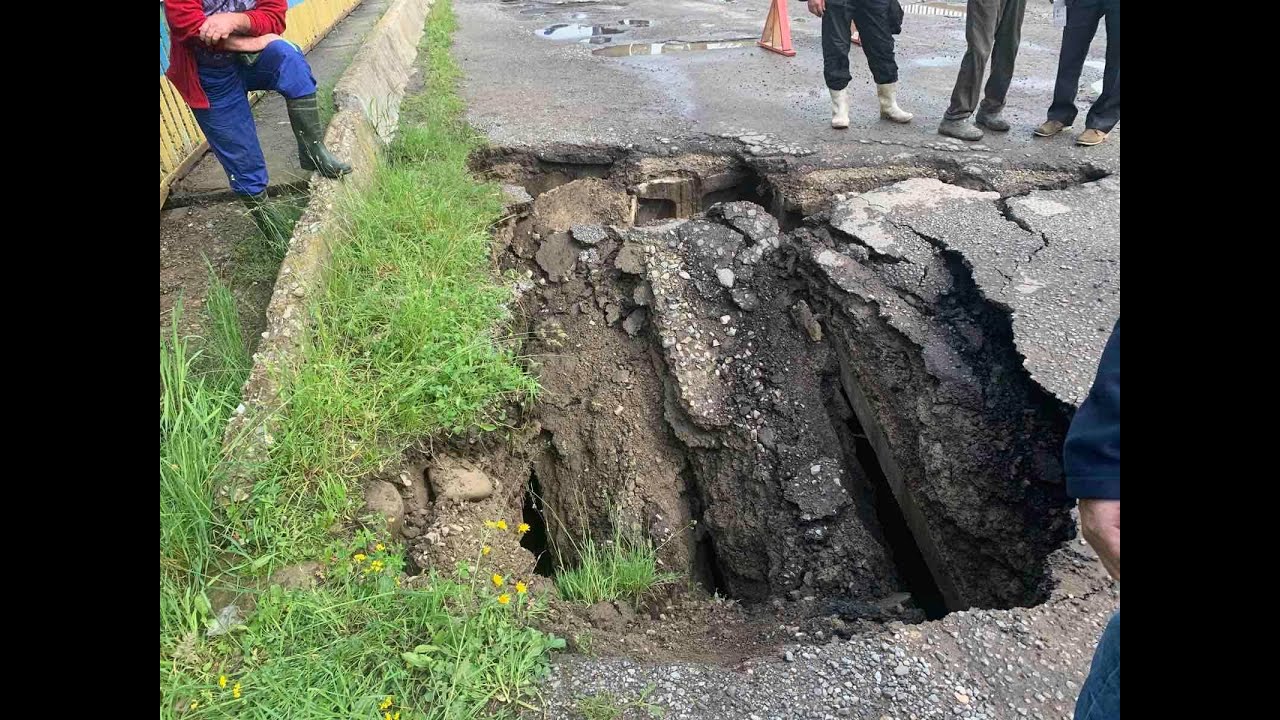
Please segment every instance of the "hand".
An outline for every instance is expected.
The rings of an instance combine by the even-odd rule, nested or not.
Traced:
[[[229,37],[239,29],[242,23],[239,15],[235,13],[218,13],[206,18],[199,30],[200,39],[208,45],[215,45]]]
[[[826,0],[808,0],[807,5],[810,13],[818,17],[822,17],[825,11],[825,4]]]
[[[1097,553],[1103,565],[1114,580],[1120,581],[1120,500],[1109,500],[1084,499],[1079,501],[1079,508],[1083,537]]]

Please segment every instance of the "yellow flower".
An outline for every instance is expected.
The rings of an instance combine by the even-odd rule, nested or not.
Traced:
[[[400,712],[398,711],[393,715],[392,720],[400,720]]]
[[[488,545],[482,547],[482,556],[486,556],[490,554],[493,549]]]
[[[509,594],[503,593],[498,598],[498,603],[505,605],[509,603],[511,598]]]
[[[225,689],[227,685],[228,679],[226,675],[221,675],[218,680],[219,687]]]
[[[484,521],[484,526],[491,529],[494,529],[498,527],[498,523],[494,521],[490,520]]]
[[[190,711],[191,710],[196,710],[199,706],[199,702],[197,701],[192,701],[189,706]]]
[[[526,533],[530,531],[530,525],[526,523],[520,523],[517,527],[517,532],[521,534]]]
[[[527,585],[523,582],[516,582],[516,588],[517,594],[522,595],[527,593]]]
[[[370,570],[373,572],[380,572],[385,566],[382,560],[374,560],[370,565]]]
[[[508,528],[507,524],[505,520],[500,520],[495,523],[495,527],[500,530],[506,531]]]
[[[382,710],[386,710],[393,705],[393,697],[388,696],[377,706]]]
[[[233,698],[238,699],[241,697],[241,685],[238,681],[234,686],[232,691],[233,695]]]
[[[381,543],[379,543],[375,545],[375,549],[377,552],[381,552],[385,550],[385,545]]]
[[[393,716],[391,712],[386,712],[384,715],[384,720],[392,720]]]
[[[357,563],[361,563],[367,559],[366,555],[362,553],[358,553],[353,556],[353,558]]]
[[[500,587],[503,585],[504,579],[502,575],[498,574],[494,574],[491,579],[495,587]]]

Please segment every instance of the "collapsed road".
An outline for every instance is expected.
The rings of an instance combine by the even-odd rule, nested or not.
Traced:
[[[756,34],[766,1],[511,2],[456,0],[461,26],[457,45],[470,119],[495,145],[474,162],[477,171],[507,186],[509,218],[499,229],[494,264],[518,278],[519,300],[512,330],[544,388],[538,407],[513,409],[529,422],[514,441],[498,446],[482,442],[410,458],[398,475],[424,487],[407,495],[402,530],[418,567],[450,567],[471,551],[484,518],[522,516],[537,526],[538,546],[495,546],[494,561],[516,575],[533,573],[536,554],[554,546],[572,562],[572,532],[605,533],[619,522],[655,540],[665,568],[689,573],[694,585],[642,603],[554,609],[546,624],[580,652],[559,659],[547,687],[546,717],[579,717],[583,698],[608,695],[638,718],[648,704],[675,718],[1068,718],[1096,638],[1118,597],[1078,533],[1061,474],[1061,443],[1119,310],[1119,138],[1086,154],[1063,142],[1030,140],[1057,47],[1044,8],[1028,9],[1025,55],[1007,112],[1028,130],[966,146],[931,133],[955,72],[942,48],[963,48],[963,23],[946,15],[912,17],[900,45],[904,91],[919,119],[906,128],[876,123],[871,102],[845,135],[824,126],[815,24],[795,21],[797,57],[789,62],[730,40]]]

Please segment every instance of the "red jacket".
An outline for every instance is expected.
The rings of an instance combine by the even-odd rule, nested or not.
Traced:
[[[184,99],[192,108],[205,109],[209,107],[209,100],[200,85],[195,56],[192,44],[202,42],[199,38],[199,29],[206,18],[201,0],[166,0],[164,6],[171,37],[170,62],[166,75]],[[243,13],[250,18],[250,35],[258,36],[270,33],[280,34],[284,32],[288,0],[257,0],[256,9]]]

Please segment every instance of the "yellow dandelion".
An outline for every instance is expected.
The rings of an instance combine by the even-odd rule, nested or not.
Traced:
[[[379,709],[386,710],[393,705],[393,697],[387,696],[379,705]]]
[[[486,545],[481,548],[482,556],[487,556],[491,553],[492,549],[491,547]]]
[[[498,574],[494,574],[491,579],[495,587],[500,587],[503,585],[504,579],[502,575]]]
[[[508,529],[508,526],[505,520],[500,520],[495,523],[495,527],[500,530],[504,531]]]
[[[379,543],[375,545],[375,551],[380,552],[384,551],[385,549],[385,545],[381,543]]]
[[[220,688],[225,689],[228,683],[228,679],[226,675],[221,675],[218,680],[218,685]]]
[[[525,523],[520,523],[517,527],[517,533],[523,534],[529,532],[531,528],[529,524]]]
[[[527,585],[523,582],[516,582],[516,590],[517,594],[522,595],[527,593]]]
[[[503,605],[505,605],[509,603],[511,599],[510,594],[505,593],[498,596],[498,602]]]
[[[364,562],[368,557],[362,553],[358,553],[353,556],[353,559],[358,563]]]
[[[238,699],[241,697],[241,685],[238,681],[234,686],[232,692],[233,698]]]

